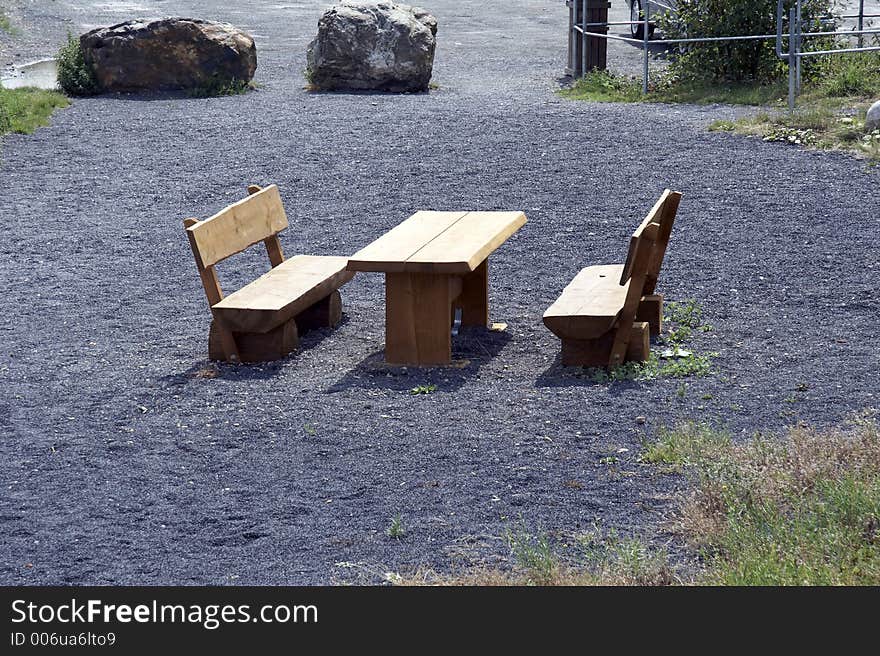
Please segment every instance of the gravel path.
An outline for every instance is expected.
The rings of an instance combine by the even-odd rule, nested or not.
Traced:
[[[294,584],[382,580],[383,572],[501,563],[508,555],[501,536],[517,522],[561,538],[598,525],[665,544],[663,525],[684,482],[637,463],[642,438],[681,419],[706,419],[744,435],[801,421],[829,424],[877,403],[878,173],[842,154],[808,152],[705,130],[710,119],[733,114],[731,109],[560,102],[553,94],[564,59],[565,12],[561,2],[510,1],[507,17],[494,16],[487,3],[435,0],[430,7],[441,21],[436,76],[440,89],[428,95],[307,94],[300,73],[323,1],[235,11],[218,2],[144,2],[158,12],[226,19],[253,32],[259,44],[259,91],[238,97],[205,100],[104,97],[77,101],[34,136],[7,136],[2,143],[0,269],[0,579],[1,583]],[[531,222],[497,252],[492,264],[492,318],[510,323],[506,334],[465,335],[455,341],[455,356],[472,362],[464,369],[389,372],[381,367],[384,307],[381,276],[361,274],[343,290],[347,318],[335,332],[308,335],[300,352],[272,366],[221,366],[217,377],[203,377],[209,316],[180,220],[207,215],[244,194],[246,183],[279,183],[293,227],[281,237],[288,253],[350,254],[420,208],[523,209]],[[621,260],[628,235],[666,185],[685,193],[660,285],[670,299],[697,298],[716,331],[698,335],[694,349],[719,352],[716,375],[702,379],[599,385],[558,366],[559,341],[541,325],[541,314],[582,265]],[[58,17],[26,38],[51,52],[65,29],[126,18],[62,2],[50,3]],[[220,268],[229,289],[253,276],[264,263],[256,254]],[[393,515],[402,515],[407,534],[398,541],[383,533]],[[434,394],[414,397],[410,387],[436,383]]]

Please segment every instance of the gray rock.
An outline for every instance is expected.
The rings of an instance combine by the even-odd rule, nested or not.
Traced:
[[[869,109],[866,116],[865,129],[869,132],[880,128],[880,101],[876,101]]]
[[[80,37],[85,62],[91,66],[100,85],[108,91],[133,90],[169,90],[202,88],[223,85],[235,81],[246,83],[252,79],[257,66],[256,45],[251,37],[229,24],[186,18],[168,18],[159,20],[135,20],[91,31]]]
[[[357,2],[345,1],[326,11],[319,21],[317,35],[308,48],[308,78],[315,88],[324,90],[353,89],[395,91],[427,91],[431,77],[435,49],[436,19],[425,10],[391,2]]]

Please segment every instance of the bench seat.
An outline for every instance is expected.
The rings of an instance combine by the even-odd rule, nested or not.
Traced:
[[[564,290],[560,296],[546,311],[543,316],[544,323],[554,334],[564,339],[595,339],[610,331],[623,309],[629,289],[629,281],[623,285],[619,285],[624,266],[623,264],[591,266],[582,269]]]
[[[297,255],[286,260],[244,287],[224,298],[212,307],[215,315],[232,331],[251,333],[267,333],[295,317],[337,290],[351,279],[355,274],[346,270],[348,257]]]

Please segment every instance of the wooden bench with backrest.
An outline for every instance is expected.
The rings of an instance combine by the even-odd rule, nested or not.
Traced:
[[[658,334],[662,327],[662,296],[654,292],[681,197],[680,193],[667,189],[631,237],[625,264],[592,266],[582,269],[542,317],[545,325],[562,340],[562,364],[568,366],[597,366],[614,367],[627,360],[644,361],[650,354],[650,334]]]
[[[277,234],[289,225],[277,185],[264,188],[252,185],[248,187],[249,197],[231,205],[206,220],[186,219],[184,224],[213,316],[209,336],[209,357],[215,360],[258,362],[280,359],[298,347],[300,333],[313,328],[335,326],[341,318],[341,299],[338,289],[355,275],[347,270],[348,257],[298,255],[286,260]],[[218,263],[260,242],[265,245],[272,269],[232,294],[224,297],[215,268]]]

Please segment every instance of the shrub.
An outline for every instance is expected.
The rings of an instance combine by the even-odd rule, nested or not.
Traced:
[[[785,65],[776,55],[774,40],[752,40],[686,44],[675,53],[671,67],[674,75],[684,81],[743,82],[770,83],[779,77]],[[679,0],[677,13],[663,16],[660,23],[666,37],[673,39],[776,34],[776,0]],[[819,29],[818,17],[830,15],[835,0],[804,0],[802,14],[811,31]]]
[[[67,41],[58,52],[57,59],[58,74],[57,78],[60,86],[68,95],[79,96],[86,96],[100,93],[101,89],[92,69],[85,61],[79,39],[68,33]]]

